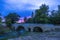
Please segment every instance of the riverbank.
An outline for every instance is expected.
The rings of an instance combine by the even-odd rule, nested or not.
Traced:
[[[48,33],[29,33],[29,35],[24,36],[20,37],[22,36],[16,38],[8,39],[9,40],[59,40],[60,38],[60,34],[59,36],[60,32],[50,32]]]

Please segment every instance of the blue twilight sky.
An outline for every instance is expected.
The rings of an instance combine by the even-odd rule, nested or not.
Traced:
[[[5,16],[10,12],[17,12],[20,16],[24,17],[27,16],[25,17],[31,16],[32,11],[36,10],[34,9],[39,9],[39,7],[43,4],[49,5],[50,9],[49,10],[57,9],[57,5],[59,5],[60,4],[60,0],[0,0],[0,14],[1,12],[3,16]]]

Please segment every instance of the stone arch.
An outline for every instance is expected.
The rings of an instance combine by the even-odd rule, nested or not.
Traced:
[[[20,26],[17,27],[16,31],[25,30],[25,28],[24,27],[20,25]]]
[[[33,28],[33,32],[43,32],[43,29],[40,27],[37,26]]]

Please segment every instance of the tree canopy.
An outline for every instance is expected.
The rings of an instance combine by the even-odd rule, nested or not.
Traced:
[[[52,24],[60,24],[60,5],[58,5],[58,10],[55,10],[49,11],[49,6],[48,6],[44,4],[42,4],[39,9],[36,9],[35,11],[35,15],[36,16],[32,15],[35,16],[27,20],[29,23],[40,23],[47,24],[45,23],[49,24],[47,23]],[[51,13],[51,15],[48,14]]]
[[[41,7],[40,5],[40,9],[35,10],[35,15],[34,19],[35,21],[33,22],[38,23],[43,23],[49,20],[46,18],[48,17],[49,7],[47,5],[43,4],[42,5]]]
[[[10,13],[5,17],[6,19],[7,28],[8,26],[12,31],[12,25],[14,22],[15,24],[17,20],[18,21],[20,18],[20,16],[16,13]]]

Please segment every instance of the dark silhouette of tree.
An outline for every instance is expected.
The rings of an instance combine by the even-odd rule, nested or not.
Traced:
[[[26,23],[35,23],[33,21],[34,15],[33,11],[31,17],[32,18],[27,19]]]
[[[32,19],[34,17],[34,13],[32,11],[32,17],[31,15]]]
[[[51,23],[54,24],[60,24],[60,5],[58,5],[58,10],[54,10],[50,13],[52,13],[50,17]]]
[[[19,20],[19,16],[20,17],[17,13],[9,13],[6,17],[7,20],[11,20],[12,23],[14,23]]]
[[[27,23],[33,23],[33,18],[29,18],[26,22]]]
[[[24,17],[24,22],[28,21],[27,20],[27,17]]]
[[[58,9],[56,14],[55,19],[56,24],[60,24],[60,5],[58,5]]]
[[[37,9],[35,12],[34,23],[46,23],[48,21],[48,17],[47,19],[48,15],[48,13],[49,9],[48,11],[49,7],[44,4],[43,3],[41,7],[40,5],[40,9]]]
[[[7,26],[8,27],[12,30],[13,30],[11,25],[14,23],[16,23],[16,21],[18,21],[20,16],[16,13],[10,13],[4,18],[6,18],[6,22]]]
[[[27,23],[40,23],[47,24],[45,23],[56,24],[60,24],[60,5],[58,5],[58,10],[54,10],[50,11],[49,10],[49,6],[48,6],[44,4],[43,3],[40,7],[40,9],[36,9],[35,12],[35,16],[33,12],[32,11],[32,16],[31,17],[33,18],[29,18],[26,22]],[[49,15],[49,11],[51,13],[51,15]]]

